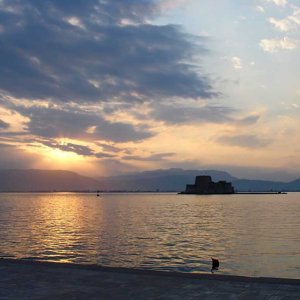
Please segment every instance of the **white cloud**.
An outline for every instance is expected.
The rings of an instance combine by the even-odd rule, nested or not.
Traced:
[[[120,25],[124,26],[137,25],[137,23],[132,20],[128,18],[124,18],[120,20]]]
[[[163,10],[167,10],[174,9],[178,7],[186,5],[191,0],[161,0],[159,3],[159,7]]]
[[[265,9],[261,6],[256,6],[256,10],[259,12],[264,13],[265,11]]]
[[[287,18],[295,23],[300,26],[300,9],[299,7],[295,7],[295,9],[293,13],[294,14],[290,16]]]
[[[280,6],[284,7],[288,2],[287,0],[267,0],[267,2],[271,2],[278,6]]]
[[[238,57],[232,57],[231,60],[232,64],[235,69],[242,69],[242,63],[240,58]]]
[[[281,31],[286,32],[297,29],[298,26],[300,26],[300,8],[298,7],[294,7],[294,10],[292,15],[288,16],[284,19],[279,20],[274,18],[273,17],[269,18],[269,22],[275,26],[275,28],[279,29]]]
[[[282,38],[284,39],[264,39],[260,41],[260,45],[265,52],[268,52],[273,53],[278,51],[279,50],[283,49],[288,50],[292,50],[298,47],[298,42],[297,40],[286,37]]]
[[[84,28],[84,26],[79,18],[75,17],[70,17],[65,20],[70,24],[70,25],[82,28],[83,30]]]
[[[280,31],[287,32],[295,28],[295,24],[288,19],[286,19],[278,20],[271,17],[270,19],[269,17],[269,22],[275,26],[275,28],[279,29]]]

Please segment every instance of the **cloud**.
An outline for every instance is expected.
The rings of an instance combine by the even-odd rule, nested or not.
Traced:
[[[232,64],[235,69],[242,69],[242,62],[240,58],[238,57],[232,57],[231,60]]]
[[[115,153],[129,154],[125,149],[109,147],[111,143],[137,142],[153,137],[156,133],[151,128],[156,120],[163,121],[167,124],[179,124],[195,122],[222,122],[230,119],[231,109],[223,107],[211,107],[199,108],[199,102],[205,102],[221,94],[214,88],[214,81],[201,68],[201,59],[210,53],[206,46],[209,40],[205,37],[189,35],[178,25],[155,25],[148,21],[170,5],[183,5],[185,1],[145,0],[116,0],[112,1],[92,0],[46,0],[40,1],[0,0],[0,19],[1,23],[0,38],[0,92],[2,105],[12,112],[20,114],[21,124],[19,130],[9,134],[17,140],[20,134],[30,136],[34,140],[46,141],[50,147],[83,155],[95,155],[99,157],[115,157]],[[61,145],[55,140],[59,138],[67,138],[84,142],[98,143],[103,142],[101,153],[95,153],[88,147],[70,143]],[[183,99],[188,99],[194,103],[195,107],[182,105]],[[144,115],[139,117],[132,113],[133,107]],[[149,107],[150,114],[142,112],[142,105]],[[0,122],[0,129],[8,128],[6,123]],[[130,115],[130,120],[122,118]],[[176,119],[170,113],[176,113]]]
[[[99,153],[95,153],[95,157],[100,158],[106,158],[104,159],[108,158],[112,158],[116,156],[115,155],[103,152],[97,152]]]
[[[289,2],[286,0],[267,0],[267,2],[269,2],[273,3],[278,6],[283,6],[281,7],[287,6],[285,5]]]
[[[231,108],[220,106],[211,106],[207,105],[199,106],[190,106],[184,105],[178,106],[170,104],[159,104],[155,106],[150,114],[150,116],[156,120],[165,122],[167,124],[173,124],[196,123],[224,123],[232,121],[233,119],[231,115],[235,110]]]
[[[298,7],[294,7],[294,9],[293,14],[288,17],[289,21],[290,20],[299,26],[300,26],[300,8]]]
[[[67,143],[61,144],[56,142],[50,141],[44,141],[43,144],[49,147],[61,150],[67,152],[73,152],[79,155],[88,156],[94,155],[94,151],[90,148],[87,146],[80,145],[72,143]]]
[[[7,12],[13,13],[17,15],[29,14],[34,9],[34,13],[39,15],[44,14],[48,17],[53,17],[54,12],[58,17],[69,16],[80,18],[83,22],[92,23],[96,22],[108,24],[116,23],[125,18],[131,19],[140,22],[147,16],[153,14],[157,9],[157,3],[150,0],[116,0],[112,1],[92,0],[76,0],[76,4],[73,0],[45,0],[43,1],[27,0],[25,5],[21,0],[2,0],[0,4],[0,8]]]
[[[281,49],[288,50],[292,50],[298,47],[298,42],[297,40],[286,37],[282,38],[284,39],[264,39],[260,41],[260,45],[262,49],[266,52],[273,53],[277,52],[279,50],[283,50]]]
[[[139,125],[133,125],[122,122],[116,122],[114,123],[103,120],[102,119],[101,123],[99,119],[99,124],[96,128],[96,132],[92,135],[99,140],[103,140],[117,142],[121,142],[138,141],[146,139],[154,136],[154,133],[150,131],[150,130],[147,126]]]
[[[134,125],[123,122],[112,122],[107,120],[99,113],[95,113],[72,110],[72,108],[60,108],[36,106],[29,107],[19,106],[15,108],[20,114],[29,118],[28,124],[26,124],[28,133],[33,134],[31,135],[47,138],[58,138],[62,137],[69,138],[87,140],[102,140],[118,142],[139,141],[153,136],[153,134],[148,127],[141,125]],[[89,133],[89,128],[94,127],[93,131]]]
[[[9,128],[9,124],[0,119],[0,131],[1,129],[5,129]]]
[[[52,148],[100,159],[107,162],[108,167],[115,166],[123,170],[132,169],[136,161],[166,161],[174,154],[163,153],[141,156],[135,155],[144,150],[126,149],[117,143],[138,142],[153,137],[156,133],[155,129],[156,121],[163,122],[167,125],[205,122],[216,123],[231,122],[234,110],[225,106],[207,103],[222,94],[215,88],[215,80],[203,70],[201,62],[210,53],[209,46],[210,39],[206,37],[190,35],[177,25],[155,25],[150,19],[159,17],[160,12],[170,6],[184,5],[185,1],[147,0],[63,0],[24,1],[18,0],[0,0],[0,65],[0,101],[11,113],[5,121],[13,119],[13,112],[21,120],[17,126],[12,121],[9,136],[11,143],[18,141],[25,147],[35,147],[38,142]],[[128,164],[118,165],[116,159],[124,158]],[[58,138],[69,138],[72,142],[60,143]],[[7,128],[6,124],[0,122],[0,129]],[[140,117],[135,116],[133,112],[140,113]],[[147,107],[148,111],[143,111],[142,107]]]
[[[101,143],[97,143],[97,145],[98,145],[105,151],[111,152],[118,153],[124,150],[120,148],[110,144]]]
[[[269,22],[275,26],[275,28],[279,29],[280,31],[287,32],[296,27],[294,25],[290,20],[286,19],[278,20],[271,17],[270,19],[269,17]]]
[[[290,15],[283,19],[279,20],[278,20],[274,18],[273,17],[269,18],[269,22],[274,25],[277,29],[284,32],[288,32],[293,30],[297,30],[300,25],[300,8],[296,7],[294,7],[294,10],[292,15]]]
[[[259,12],[264,13],[265,11],[264,7],[258,5],[257,7],[256,5],[256,10]]]
[[[165,10],[168,11],[172,9],[186,5],[189,2],[191,2],[191,0],[161,0],[158,5],[161,10]]]
[[[144,157],[143,156],[133,155],[131,155],[125,156],[121,159],[126,160],[145,161],[162,161],[166,159],[167,158],[171,157],[175,155],[175,153],[159,153]]]
[[[239,125],[246,126],[252,125],[257,123],[261,116],[256,114],[255,115],[251,115],[246,117],[239,120],[237,120],[237,124]]]
[[[0,148],[4,148],[13,147],[13,146],[9,144],[3,143],[0,142]]]
[[[71,152],[84,156],[88,156],[102,159],[103,158],[110,158],[117,157],[115,156],[117,155],[104,152],[97,152],[92,149],[88,146],[71,143],[59,143],[55,141],[51,140],[37,140],[38,142],[51,148],[58,149],[67,152]]]
[[[226,135],[228,136],[223,136],[219,137],[216,141],[222,144],[224,144],[232,146],[236,146],[246,148],[253,148],[253,149],[257,148],[261,148],[267,145],[271,142],[270,140],[261,138],[255,135]]]
[[[3,0],[0,4],[0,18],[2,22],[0,57],[1,68],[0,75],[0,89],[17,98],[38,99],[45,99],[57,102],[73,102],[82,103],[105,102],[116,100],[124,102],[143,101],[150,99],[158,99],[163,100],[171,97],[210,98],[218,95],[211,81],[206,75],[198,72],[192,58],[196,51],[198,55],[204,55],[208,51],[201,45],[205,42],[205,38],[191,36],[182,31],[180,27],[172,25],[158,26],[144,23],[145,19],[157,11],[158,2],[154,1],[123,0],[109,1],[86,0],[70,1],[51,0],[35,1]],[[128,20],[135,25],[124,25],[124,19]]]

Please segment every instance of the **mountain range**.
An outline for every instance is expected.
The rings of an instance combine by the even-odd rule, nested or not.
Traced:
[[[167,169],[148,171],[117,176],[93,178],[80,175],[74,172],[62,170],[39,170],[35,169],[17,170],[0,170],[0,192],[28,192],[51,191],[139,191],[157,191],[166,192],[168,191],[177,192],[185,190],[186,184],[194,184],[195,176],[200,175],[210,175],[214,181],[224,180],[232,182],[236,191],[300,191],[300,179],[289,182],[259,180],[239,179],[224,171],[210,170],[186,170],[174,168],[172,169]]]
[[[73,172],[68,171],[56,170],[46,170],[28,169],[23,170],[0,170],[0,192],[24,192],[51,191],[76,191],[93,190],[97,189],[99,185],[98,181],[92,178],[86,177]]]

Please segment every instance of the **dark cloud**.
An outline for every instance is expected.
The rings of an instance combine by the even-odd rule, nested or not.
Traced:
[[[267,139],[260,138],[259,136],[253,135],[235,135],[231,136],[223,136],[218,138],[217,141],[220,143],[235,146],[247,148],[261,148],[271,143],[271,140]]]
[[[100,158],[111,158],[115,157],[115,155],[103,152],[99,152],[95,154],[95,157]]]
[[[44,145],[51,148],[57,149],[68,152],[73,152],[79,155],[86,156],[88,156],[103,159],[108,159],[116,157],[116,155],[114,154],[109,153],[105,152],[97,152],[92,149],[88,146],[75,144],[73,143],[59,143],[53,140],[34,139],[36,140],[32,140],[32,142],[34,141]],[[96,143],[99,144],[103,144],[101,143]],[[1,144],[0,142],[0,146],[1,148]]]
[[[238,126],[239,125],[246,126],[252,125],[257,123],[261,116],[259,115],[251,115],[249,116],[248,116],[244,118],[237,121]]]
[[[46,12],[47,16],[51,12],[62,16],[67,15],[75,16],[80,18],[87,24],[95,22],[95,21],[107,24],[114,23],[112,24],[119,23],[124,19],[126,19],[137,22],[141,22],[145,16],[153,14],[157,10],[156,3],[159,1],[147,0],[116,0],[112,1],[108,0],[76,0],[76,2],[73,0],[42,0],[44,1],[29,0],[27,2],[36,7],[41,11]],[[15,4],[22,4],[23,0],[14,1]]]
[[[105,162],[106,169],[132,170],[131,161],[137,160],[154,161],[162,161],[173,155],[172,153],[161,153],[143,157],[133,156],[129,149],[123,149],[112,143],[136,142],[152,137],[154,133],[149,126],[142,125],[146,119],[162,120],[169,124],[190,122],[196,120],[219,122],[230,120],[230,110],[222,107],[198,109],[189,108],[174,104],[173,100],[187,98],[195,100],[210,99],[220,94],[213,88],[214,82],[200,69],[199,60],[210,52],[204,47],[208,39],[189,35],[176,25],[154,25],[146,21],[158,13],[160,0],[26,0],[0,0],[0,102],[2,106],[27,118],[20,132],[1,132],[1,136],[33,147],[39,143],[54,148],[100,159]],[[103,152],[96,152],[90,147],[72,143],[58,144],[55,139],[63,137],[96,143],[103,141],[101,145]],[[113,113],[115,118],[119,112],[127,112],[140,121],[140,126],[120,119],[112,122],[109,118]],[[151,115],[143,114],[140,103],[153,109]],[[123,155],[128,164],[118,164],[116,154]],[[10,125],[0,120],[0,129],[6,129]],[[22,160],[19,149],[13,157]],[[140,109],[140,117],[135,117],[132,112]],[[43,101],[43,106],[37,106],[33,100]],[[93,111],[90,105],[98,105],[97,111]],[[20,105],[24,99],[29,100],[26,104]],[[17,101],[12,101],[10,96],[15,97]],[[4,154],[9,157],[9,150]]]
[[[5,143],[1,143],[0,141],[0,148],[4,148],[13,147],[13,145],[7,144]]]
[[[77,154],[85,156],[89,156],[94,155],[94,151],[90,148],[88,146],[80,145],[72,143],[60,144],[55,142],[49,141],[44,141],[43,144],[49,147],[57,149],[68,152],[73,152]]]
[[[36,136],[47,138],[56,138],[63,137],[86,140],[103,140],[119,142],[137,141],[151,137],[153,134],[146,126],[134,126],[130,124],[122,122],[111,122],[103,118],[100,114],[83,112],[70,109],[62,109],[38,106],[29,107],[23,107],[19,106],[14,108],[20,113],[30,119],[27,125],[28,132]],[[93,128],[92,132],[88,132],[90,128]]]
[[[179,105],[181,106],[171,105],[161,105],[159,104],[154,106],[154,108],[150,115],[155,119],[170,124],[176,124],[201,122],[221,123],[229,122],[234,120],[231,115],[235,111],[231,108],[219,106],[210,106],[206,105],[202,107],[194,106],[196,107],[187,106]]]
[[[203,38],[196,40],[179,29],[181,28],[172,25],[158,26],[142,23],[145,16],[153,13],[156,9],[157,1],[124,0],[110,1],[90,0],[86,1],[50,0],[37,1],[3,0],[0,5],[0,21],[3,29],[0,35],[0,88],[13,96],[31,99],[49,99],[60,102],[72,101],[79,102],[109,101],[114,98],[124,101],[142,101],[153,98],[162,100],[170,97],[209,98],[217,95],[205,74],[199,74],[191,59],[196,49],[198,54],[207,52],[201,45]],[[130,26],[122,26],[124,19],[140,23]]]
[[[120,148],[113,145],[101,143],[97,143],[97,145],[101,146],[104,151],[112,152],[114,153],[118,153],[124,150]]]
[[[86,130],[91,126],[95,125],[98,119],[96,116],[80,112],[74,112],[66,110],[39,106],[32,107],[17,107],[18,112],[30,119],[27,124],[27,128],[28,132],[34,135],[47,138],[65,137],[74,138],[83,138],[87,135]]]
[[[9,128],[9,124],[0,119],[0,129],[5,129]]]
[[[166,159],[175,155],[175,153],[159,153],[144,157],[135,155],[128,155],[123,157],[124,160],[128,160],[143,161],[162,161]]]
[[[148,127],[144,126],[135,126],[121,122],[117,122],[113,123],[103,120],[96,128],[95,133],[92,135],[99,140],[104,140],[118,142],[139,141],[153,136],[155,134],[150,131]]]

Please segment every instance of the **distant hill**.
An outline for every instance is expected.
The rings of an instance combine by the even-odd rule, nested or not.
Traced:
[[[157,190],[162,191],[184,191],[187,184],[193,184],[197,175],[210,175],[213,181],[225,180],[233,183],[233,185],[236,191],[300,191],[300,178],[291,182],[268,181],[264,180],[259,180],[239,179],[224,171],[210,170],[186,170],[175,168],[171,169],[147,171],[143,172],[111,177],[99,178],[100,186],[105,190],[119,190],[142,191],[153,191]]]
[[[3,192],[9,191],[14,192],[25,191],[27,192],[32,191],[36,192],[39,191],[74,191],[93,190],[98,189],[99,183],[97,180],[87,177],[79,175],[73,172],[68,171],[54,170],[40,170],[31,169],[27,170],[0,170],[0,191]]]
[[[210,175],[214,181],[225,180],[230,181],[238,179],[226,172],[213,170],[190,170],[176,169],[171,169],[148,171],[130,174],[126,175],[116,176],[104,178],[99,178],[100,186],[105,190],[120,190],[143,191],[181,191],[185,189],[186,184],[190,184],[194,183],[196,175]]]
[[[279,182],[275,181],[257,180],[238,179],[238,180],[231,181],[236,191],[255,191],[259,192],[268,191],[291,191],[296,189],[290,189],[289,183]],[[299,181],[298,190],[300,190],[300,183]]]
[[[300,179],[299,179],[292,181],[288,183],[287,184],[285,188],[287,189],[285,190],[294,191],[300,191]]]
[[[289,182],[268,181],[262,180],[253,180],[240,179],[232,181],[233,185],[237,191],[288,191],[293,192],[300,191],[300,179],[299,179]]]
[[[157,170],[128,174],[119,176],[103,177],[96,179],[80,175],[74,172],[58,170],[0,170],[0,192],[17,192],[60,191],[93,191],[97,190],[106,191],[159,191],[164,192],[171,191],[176,192],[185,190],[186,184],[193,184],[197,175],[210,175],[214,181],[224,180],[232,182],[236,191],[300,191],[300,179],[295,180],[287,183],[285,182],[259,180],[239,179],[226,172],[214,170],[186,170],[172,168],[174,169]]]

